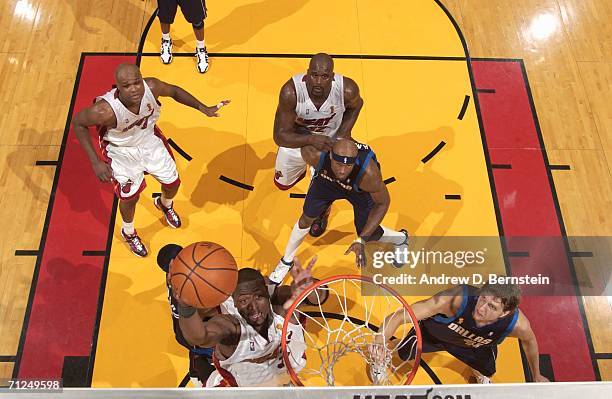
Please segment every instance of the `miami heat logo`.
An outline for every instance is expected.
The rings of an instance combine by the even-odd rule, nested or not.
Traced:
[[[125,194],[129,194],[133,182],[131,179],[127,179],[129,180],[125,183],[121,184],[121,192]]]

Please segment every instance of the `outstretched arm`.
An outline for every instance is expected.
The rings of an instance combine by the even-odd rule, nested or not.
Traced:
[[[312,269],[317,260],[317,256],[314,256],[309,262],[305,269],[298,258],[294,258],[294,265],[291,270],[292,279],[293,279],[291,286],[283,285],[276,289],[271,299],[271,303],[277,312],[284,316],[291,305],[304,290],[312,284],[320,280],[312,277]],[[327,300],[329,293],[324,285],[308,295],[306,299],[309,304],[322,304]]]
[[[215,316],[204,323],[196,308],[190,307],[179,303],[178,309],[179,317],[179,326],[184,337],[190,345],[209,348],[215,346],[219,343],[230,338],[240,336],[240,327],[231,316],[225,315],[221,315]]]
[[[539,351],[536,337],[526,316],[519,310],[519,318],[513,330],[509,335],[520,339],[532,373],[534,382],[549,382],[548,379],[540,374],[539,361]]]
[[[364,103],[363,99],[361,98],[358,85],[351,79],[347,77],[344,77],[344,92],[345,112],[344,112],[341,124],[336,134],[336,138],[350,138],[352,129],[354,127]]]
[[[90,161],[96,175],[100,181],[110,182],[112,175],[112,168],[98,157],[92,143],[88,128],[90,126],[98,126],[111,128],[116,126],[116,118],[112,109],[106,101],[102,100],[97,102],[93,105],[81,111],[75,115],[72,121],[73,129],[80,144],[86,153]]]
[[[223,100],[215,106],[209,106],[205,105],[188,92],[182,88],[162,81],[156,78],[146,78],[145,80],[155,97],[170,97],[180,103],[196,109],[210,117],[216,117],[220,116],[217,112],[220,108],[230,103],[230,100]]]
[[[459,308],[461,302],[463,298],[463,290],[462,286],[458,286],[443,291],[425,300],[419,301],[410,306],[418,322],[419,321],[431,317],[437,314],[443,314],[449,317],[455,315],[455,309]],[[409,317],[406,316],[403,307],[388,315],[385,319],[379,330],[382,332],[386,343],[392,337],[400,326],[410,321]]]
[[[295,88],[292,80],[289,80],[282,86],[279,97],[279,101],[274,120],[273,136],[275,143],[279,146],[290,148],[300,148],[310,144],[321,150],[328,151],[333,144],[333,140],[327,136],[312,134],[303,134],[296,132],[295,127],[296,116],[295,109],[297,102]]]

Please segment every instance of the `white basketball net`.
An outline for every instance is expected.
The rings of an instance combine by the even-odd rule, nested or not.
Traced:
[[[297,299],[293,313],[304,333],[304,351],[295,351],[296,342],[291,342],[292,349],[288,355],[291,364],[296,364],[297,360],[291,357],[306,352],[306,365],[299,370],[293,368],[294,376],[294,383],[309,386],[382,385],[400,385],[410,382],[418,366],[414,360],[402,361],[397,353],[403,346],[410,353],[416,354],[418,341],[416,335],[400,343],[401,339],[407,336],[414,325],[412,316],[404,304],[387,287],[375,284],[366,277],[354,276],[339,276],[318,288],[310,287],[306,296]],[[383,322],[386,316],[395,311],[403,323],[395,332],[390,340],[385,339],[387,324]],[[317,298],[313,303],[320,303],[326,292],[329,298],[321,305],[307,305],[306,297]]]

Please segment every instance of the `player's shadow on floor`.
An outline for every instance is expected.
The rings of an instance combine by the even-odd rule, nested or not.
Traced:
[[[87,195],[86,199],[83,198],[83,190],[78,180],[65,184],[58,185],[57,188],[64,198],[68,200],[71,212],[81,213],[88,212],[104,227],[108,226],[109,220],[104,215],[108,213],[101,213],[93,210],[104,208],[105,204],[101,196],[104,191],[112,191],[112,187],[110,184],[100,183],[96,186],[97,190],[90,190]],[[22,168],[18,166],[23,164],[23,160],[26,156],[22,152],[28,150],[28,147],[19,147],[13,152],[8,154],[6,163],[11,171],[22,181],[24,185],[32,194],[37,201],[43,203],[47,206],[49,197],[52,187],[46,188],[42,187],[38,182],[33,179],[30,168]],[[40,137],[41,139],[50,137],[57,136],[57,132],[52,132],[40,133],[33,129],[27,128],[21,130],[20,137]],[[79,174],[79,179],[97,180],[95,175],[89,162],[85,162],[80,169]],[[51,168],[55,173],[54,166],[34,166],[37,160],[32,160],[32,166],[38,168]],[[58,155],[49,156],[50,159],[38,159],[42,161],[52,161],[57,160]],[[78,151],[82,151],[79,147]],[[40,153],[38,149],[35,150]]]
[[[131,387],[175,387],[188,370],[176,370],[176,357],[183,357],[186,368],[188,364],[188,352],[175,341],[170,310],[166,297],[165,276],[158,268],[148,271],[159,278],[159,284],[152,284],[150,289],[135,291],[135,281],[120,273],[109,272],[107,278],[104,308],[96,353],[96,372],[94,376],[94,386]]]
[[[245,43],[263,29],[267,26],[283,19],[299,11],[309,0],[263,0],[258,2],[243,5],[235,8],[226,16],[205,29],[206,40],[210,52],[220,52],[232,46]]]
[[[73,16],[74,21],[85,35],[99,35],[101,30],[88,24],[88,19],[108,20],[110,6],[103,8],[97,3],[77,0],[62,0],[66,8],[70,9]],[[117,15],[121,15],[125,21],[136,20],[141,20],[150,16],[146,15],[147,8],[142,0],[125,0],[115,4],[113,9],[120,8],[120,12],[114,11]],[[129,42],[137,41],[140,37],[137,34],[140,30],[129,24],[115,21],[107,21],[110,26],[121,34],[121,36]]]

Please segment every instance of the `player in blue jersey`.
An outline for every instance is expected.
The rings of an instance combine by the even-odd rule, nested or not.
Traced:
[[[441,292],[428,299],[414,303],[411,307],[419,323],[422,335],[422,353],[446,351],[472,368],[478,383],[491,383],[490,377],[496,373],[497,346],[508,336],[520,339],[535,382],[545,382],[549,380],[540,374],[538,344],[527,317],[518,308],[520,300],[520,289],[514,284],[486,284],[481,288],[465,285],[458,286]],[[380,328],[384,337],[384,342],[389,342],[399,327],[407,322],[402,308],[386,317],[384,323]],[[402,360],[414,359],[415,334],[413,329],[397,346],[397,353]]]
[[[372,149],[367,145],[358,143],[350,139],[338,139],[329,152],[321,151],[312,146],[301,147],[301,156],[315,171],[304,203],[302,215],[294,226],[283,256],[269,278],[274,284],[280,284],[291,268],[297,249],[308,233],[314,221],[326,212],[334,201],[343,199],[350,202],[354,211],[354,223],[358,238],[350,245],[345,254],[355,253],[357,267],[365,267],[365,243],[377,241],[395,244],[402,251],[408,246],[408,233],[404,230],[396,231],[380,225],[389,208],[391,198],[382,177],[380,166]],[[397,261],[397,267],[402,265]]]

